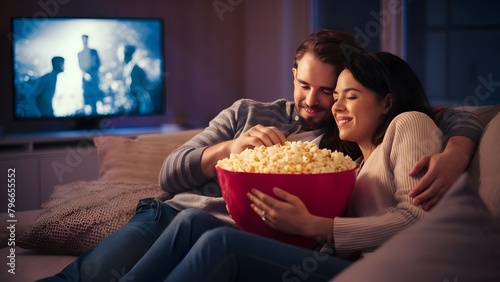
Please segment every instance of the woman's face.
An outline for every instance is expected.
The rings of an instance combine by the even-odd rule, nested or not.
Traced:
[[[340,138],[344,140],[355,142],[362,146],[371,146],[371,136],[379,124],[382,116],[387,113],[390,106],[390,95],[387,95],[379,101],[377,97],[376,93],[366,88],[355,79],[350,71],[346,69],[341,72],[338,78],[335,90],[333,95],[336,102],[332,107],[332,111],[339,130]]]

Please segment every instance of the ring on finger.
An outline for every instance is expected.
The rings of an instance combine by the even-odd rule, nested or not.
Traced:
[[[261,213],[261,219],[264,221],[266,221],[266,213],[267,212],[263,211]]]

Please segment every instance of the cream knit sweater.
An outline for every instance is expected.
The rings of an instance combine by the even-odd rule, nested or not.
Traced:
[[[414,206],[407,195],[423,175],[411,178],[408,173],[415,163],[424,156],[434,154],[442,151],[442,142],[443,134],[435,124],[427,115],[417,112],[408,112],[398,115],[389,125],[382,143],[377,147],[365,162],[359,173],[346,217],[338,217],[334,219],[334,239],[337,255],[347,257],[356,251],[369,252],[374,250],[398,232],[410,226],[427,214],[420,206]]]

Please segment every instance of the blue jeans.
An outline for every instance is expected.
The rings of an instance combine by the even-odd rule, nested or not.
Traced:
[[[297,247],[230,228],[222,227],[205,232],[184,259],[170,274],[164,281],[215,281],[220,282],[229,281],[328,281],[337,274],[350,265],[349,261],[310,250]]]
[[[208,213],[197,209],[186,209],[178,214],[147,252],[123,278],[119,281],[162,281],[183,259],[192,247],[205,232],[225,225],[225,223]],[[187,281],[183,279],[181,281]]]
[[[104,239],[95,247],[83,253],[73,262],[65,268],[58,275],[40,280],[41,281],[117,281],[129,272],[135,265],[139,263],[152,248],[160,236],[164,237],[168,240],[169,231],[173,235],[177,234],[176,226],[170,224],[178,217],[179,211],[156,199],[152,198],[146,198],[140,200],[137,206],[135,214],[128,223]],[[172,237],[179,241],[184,239],[172,235]],[[164,253],[164,257],[168,257],[169,253]],[[176,242],[169,242],[173,244],[181,244]]]

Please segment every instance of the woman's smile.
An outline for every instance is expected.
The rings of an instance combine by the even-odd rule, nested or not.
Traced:
[[[349,117],[336,116],[335,118],[337,122],[338,127],[340,127],[345,125],[351,122],[353,119]]]

